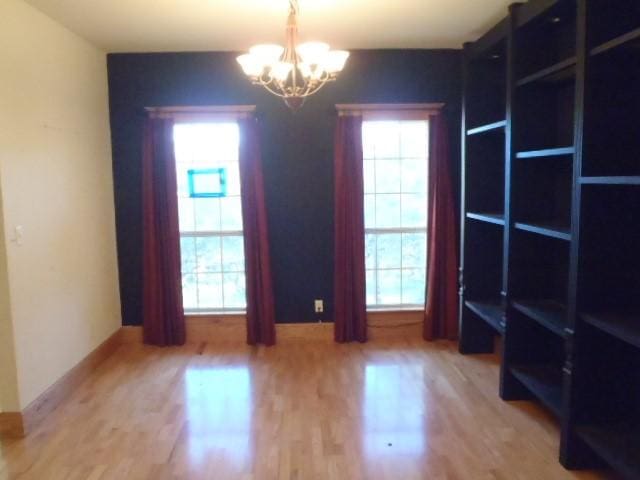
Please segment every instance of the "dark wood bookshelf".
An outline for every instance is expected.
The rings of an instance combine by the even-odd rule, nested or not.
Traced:
[[[475,313],[479,317],[489,324],[495,331],[501,334],[504,332],[504,317],[505,311],[499,299],[492,300],[476,301],[469,300],[465,301],[465,306]]]
[[[467,130],[467,135],[476,135],[486,133],[490,133],[502,129],[506,126],[506,120],[500,121],[484,125]]]
[[[530,1],[522,4],[516,17],[516,24],[518,28],[526,27],[528,23],[536,21],[540,23],[546,21],[551,16],[555,15],[559,4],[558,0],[539,0],[537,1]]]
[[[500,46],[505,40],[509,26],[509,18],[505,17],[476,41],[466,45],[467,53],[467,57],[471,59],[478,58],[486,58],[489,52],[493,52],[489,55],[494,55],[501,50]]]
[[[575,76],[575,70],[576,58],[572,57],[545,68],[517,81],[516,86],[521,87],[531,83],[540,81],[550,83],[561,82],[566,80]]]
[[[622,47],[627,47],[631,45],[636,49],[640,44],[640,28],[636,28],[604,43],[590,50],[590,55],[593,56],[608,52],[613,49],[616,49]]]
[[[538,150],[526,151],[517,152],[516,157],[519,159],[542,158],[545,157],[557,157],[570,155],[574,155],[575,151],[574,147],[562,147],[558,148],[554,148]]]
[[[561,417],[562,407],[562,370],[554,365],[541,365],[534,364],[530,365],[514,365],[510,367],[512,373],[527,389],[531,393],[557,417]]]
[[[612,312],[582,313],[580,316],[584,321],[596,328],[614,337],[640,349],[640,310],[633,312]]]
[[[512,301],[513,307],[528,317],[537,322],[553,333],[563,338],[570,336],[572,332],[568,326],[568,314],[566,305],[555,300],[551,299],[543,299],[541,300],[516,300]]]
[[[633,43],[624,43],[593,56],[589,60],[590,87],[588,93],[589,108],[585,109],[584,128],[585,139],[584,146],[583,176],[619,176],[640,176],[640,136],[633,121],[627,119],[637,117],[640,101],[640,46],[638,41]]]
[[[461,175],[464,179],[461,195],[462,216],[461,233],[460,338],[459,347],[460,353],[485,353],[494,351],[495,336],[504,332],[504,301],[501,295],[505,288],[504,260],[506,240],[505,226],[509,220],[506,204],[505,188],[507,181],[506,147],[509,134],[509,123],[507,118],[506,97],[508,50],[507,38],[512,19],[507,17],[475,42],[465,45],[463,59],[463,81],[464,85],[462,139],[462,162]]]
[[[640,479],[640,424],[632,422],[632,423],[613,424],[597,426],[592,425],[578,426],[576,430],[577,435],[603,460],[616,470],[629,479]]]
[[[640,176],[608,176],[592,177],[588,177],[583,176],[579,180],[581,184],[586,185],[640,185]]]
[[[557,222],[534,223],[530,222],[517,222],[513,225],[516,229],[549,237],[561,240],[571,241],[571,232],[570,227]]]
[[[467,212],[466,216],[468,218],[497,225],[504,226],[505,222],[504,221],[504,213],[485,213],[471,212]]]
[[[640,118],[640,0],[531,0],[510,5],[507,17],[476,42],[465,45],[463,85],[461,258],[460,349],[462,353],[492,352],[496,333],[502,334],[499,395],[505,400],[537,400],[552,411],[560,422],[560,461],[566,468],[601,468],[607,464],[627,478],[640,479],[640,138],[635,119]]]

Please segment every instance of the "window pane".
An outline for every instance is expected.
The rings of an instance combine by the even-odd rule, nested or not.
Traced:
[[[363,155],[364,159],[372,159],[375,157],[375,153],[374,149],[375,145],[375,139],[376,129],[373,122],[364,122],[362,127],[363,133]]]
[[[214,124],[192,124],[188,125],[192,135],[189,140],[193,146],[193,162],[202,165],[210,165],[223,162],[234,161],[238,155],[238,128],[236,124],[230,123],[225,124],[221,123]]]
[[[223,308],[222,295],[222,274],[198,274],[198,286],[199,308],[203,309],[210,308]]]
[[[222,168],[206,169],[194,169],[189,172],[190,194],[191,196],[200,198],[205,197],[222,196],[225,191],[225,184],[224,179],[225,173],[225,169]]]
[[[190,237],[181,237],[180,241],[181,257],[181,270],[183,274],[191,273],[195,273],[196,269],[196,255],[195,242],[194,238]]]
[[[219,124],[214,127],[215,135],[210,137],[213,144],[211,149],[214,159],[220,162],[237,162],[238,159],[239,131],[237,124],[233,123],[227,124]]]
[[[243,237],[239,236],[231,236],[229,237],[222,237],[222,266],[224,272],[237,272],[244,271],[244,262]]]
[[[374,124],[373,131],[374,129],[373,135],[375,158],[377,159],[388,158],[400,158],[400,126],[399,122],[371,122]]]
[[[187,198],[178,198],[179,218],[179,227],[180,231],[195,231],[194,218],[193,199]]]
[[[242,231],[242,218],[241,201],[240,197],[228,197],[220,199],[221,205],[221,229],[224,231]]]
[[[376,195],[376,228],[390,228],[397,227],[401,212],[400,209],[400,194],[385,194],[381,195]]]
[[[371,193],[375,193],[375,162],[370,160],[364,162],[363,170],[364,190],[364,194]]]
[[[365,234],[365,261],[366,269],[376,269],[376,234]]]
[[[197,260],[198,270],[199,273],[216,272],[221,272],[221,266],[220,237],[200,237],[196,239]]]
[[[227,191],[227,195],[232,196],[240,196],[240,184],[239,167],[238,163],[230,163],[223,166],[226,170]]]
[[[423,193],[427,191],[427,163],[424,158],[419,160],[411,159],[402,159],[402,173],[401,177],[403,193]]]
[[[188,174],[189,167],[188,164],[176,164],[177,188],[177,192],[179,197],[189,197]]]
[[[236,308],[240,309],[246,307],[245,286],[245,273],[225,273],[223,286],[224,292],[224,302],[226,308]]]
[[[198,309],[197,294],[197,282],[195,274],[186,274],[182,276],[183,302],[183,309]]]
[[[188,124],[179,124],[174,126],[174,146],[176,161],[178,163],[191,163],[193,156],[193,149],[192,134]]]
[[[195,223],[195,231],[216,231],[220,229],[220,210],[219,199],[215,198],[198,198],[194,200],[196,217]]]
[[[379,270],[378,273],[377,298],[377,303],[380,305],[397,305],[401,304],[401,270]]]
[[[401,234],[379,234],[377,237],[377,268],[401,268]]]
[[[376,199],[375,195],[371,195],[367,194],[369,195],[365,195],[364,202],[364,212],[365,228],[375,228],[376,224]]]
[[[403,158],[426,158],[428,155],[427,149],[428,141],[428,123],[423,121],[408,122],[402,122],[401,135],[401,153]]]
[[[402,271],[402,303],[407,304],[423,304],[425,300],[426,269],[406,269]]]
[[[375,193],[400,193],[401,164],[399,160],[378,160],[376,163],[376,168],[379,173],[375,179]]]
[[[426,253],[427,248],[426,243],[426,233],[404,233],[402,236],[402,264],[403,268],[411,267],[412,268],[425,268],[426,264]]]
[[[376,270],[366,270],[366,305],[376,305]]]
[[[402,194],[402,213],[401,226],[407,228],[426,228],[427,224],[427,200],[425,194]]]

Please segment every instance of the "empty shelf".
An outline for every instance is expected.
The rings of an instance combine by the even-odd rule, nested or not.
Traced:
[[[504,217],[504,213],[491,213],[467,212],[466,216],[468,218],[498,225],[505,225]]]
[[[550,237],[562,240],[571,241],[571,233],[568,226],[553,222],[538,222],[534,223],[528,222],[516,222],[513,226],[517,229]]]
[[[511,369],[512,374],[536,397],[557,416],[560,417],[562,408],[562,369],[549,365],[513,365]]]
[[[472,311],[490,325],[501,334],[504,333],[504,310],[499,300],[493,300],[475,301],[467,300],[465,303],[466,307]]]
[[[568,329],[567,320],[567,313],[566,306],[554,300],[514,300],[511,305],[517,310],[546,328],[555,334],[564,338],[568,337],[572,332]]]

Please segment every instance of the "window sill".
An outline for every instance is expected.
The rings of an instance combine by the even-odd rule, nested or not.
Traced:
[[[218,311],[205,312],[207,311],[199,312],[185,312],[184,314],[187,319],[191,317],[195,318],[218,317],[235,317],[246,316],[246,311],[240,310],[236,310],[232,311],[226,311],[222,312]]]
[[[424,312],[424,307],[410,306],[412,307],[379,307],[367,308],[366,313],[395,313],[418,312]]]

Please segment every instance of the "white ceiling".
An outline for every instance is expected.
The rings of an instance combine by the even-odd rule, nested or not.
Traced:
[[[243,50],[256,43],[271,42],[283,43],[288,0],[25,0],[31,4],[97,46],[109,52],[196,51],[234,51]],[[476,39],[496,22],[506,15],[507,7],[514,0],[300,0],[300,32],[302,40],[324,40],[336,48],[357,49],[396,48],[460,48],[463,42]]]

